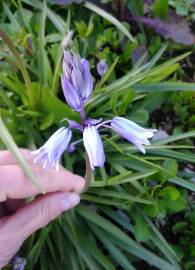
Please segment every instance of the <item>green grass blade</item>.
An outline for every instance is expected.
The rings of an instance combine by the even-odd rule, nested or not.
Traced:
[[[99,262],[99,264],[103,266],[104,269],[109,270],[116,270],[112,263],[110,261],[98,248],[95,242],[91,241],[92,239],[87,236],[81,232],[79,232],[78,235],[79,235],[78,237],[80,242],[83,243],[83,248],[88,251],[91,255],[92,256],[93,256],[95,260]]]
[[[89,268],[90,269],[98,270],[96,262],[94,261],[88,252],[85,251],[87,250],[83,250],[83,247],[82,247],[80,242],[76,238],[71,231],[72,230],[67,230],[69,229],[65,226],[61,226],[63,231],[65,232],[67,237],[72,244],[77,250],[78,254],[86,264]]]
[[[47,85],[47,80],[46,69],[47,71],[46,60],[45,43],[45,30],[46,14],[46,10],[47,6],[46,5],[46,1],[44,0],[43,2],[43,6],[41,15],[40,20],[40,25],[38,42],[39,46],[39,51],[38,60],[39,66],[38,64],[39,70],[39,81],[41,84],[42,85]]]
[[[131,249],[131,253],[140,258],[148,262],[152,265],[153,265],[162,270],[175,270],[171,264],[170,264],[166,261],[162,259],[150,251],[146,249],[138,244],[122,231],[117,227],[109,221],[97,214],[97,213],[93,212],[86,208],[80,205],[77,208],[78,213],[82,216],[89,220],[93,223],[100,227],[114,236],[115,238],[120,240],[124,245],[129,247]]]
[[[158,171],[156,170],[148,170],[148,171],[141,173],[143,172],[139,173],[134,173],[129,176],[125,177],[121,179],[108,179],[107,181],[107,185],[115,185],[122,184],[130,182],[133,182],[137,180],[142,179],[146,177],[148,177],[156,173]]]
[[[173,158],[180,161],[184,162],[185,161],[192,163],[195,163],[195,154],[188,152],[190,153],[185,153],[177,151],[170,150],[166,149],[156,149],[151,150],[148,150],[148,153],[152,154],[157,155],[160,157],[166,157]]]
[[[18,22],[14,16],[13,15],[8,5],[4,2],[3,3],[3,7],[5,12],[14,28],[15,28],[17,32],[20,32],[21,30],[21,28]]]
[[[172,135],[166,138],[159,140],[153,141],[153,145],[161,145],[166,144],[179,140],[186,139],[190,138],[195,137],[195,131],[191,131],[184,133],[180,134]]]
[[[180,91],[195,91],[195,85],[194,83],[176,82],[162,82],[160,83],[142,83],[133,85],[132,88],[135,91],[140,93],[143,92],[154,92],[159,91],[159,92]]]
[[[63,34],[65,30],[66,26],[65,22],[63,20],[58,14],[54,12],[49,8],[47,6],[46,11],[47,16],[59,32]],[[29,5],[35,8],[36,9],[40,9],[41,11],[43,7],[43,3],[40,1],[36,0],[30,1],[32,0],[22,0],[23,3],[24,1],[24,3]]]
[[[148,70],[152,68],[157,62],[163,54],[167,48],[168,47],[168,43],[166,42],[165,42],[155,55],[154,55],[150,61],[148,62],[147,67]]]
[[[110,190],[98,189],[91,189],[90,188],[89,193],[95,194],[97,196],[101,196],[111,198],[127,200],[127,201],[140,203],[143,204],[154,204],[153,202],[145,199],[143,199],[139,197],[131,195],[131,194],[119,192]]]
[[[130,262],[121,251],[119,248],[114,245],[113,244],[111,240],[112,240],[107,234],[105,237],[104,231],[99,228],[98,227],[93,225],[93,226],[89,224],[91,229],[96,235],[106,248],[117,263],[125,270],[135,270],[135,269]]]
[[[109,21],[114,25],[125,35],[133,42],[135,42],[135,40],[129,32],[118,19],[117,19],[109,13],[102,9],[92,3],[88,2],[86,2],[85,1],[84,6],[94,12],[103,17]]]
[[[169,253],[177,260],[179,261],[179,259],[175,252],[172,248],[167,242],[163,236],[160,232],[152,222],[145,214],[141,209],[137,207],[138,211],[140,212],[142,216],[153,232],[163,244],[166,248],[168,252]]]
[[[194,192],[195,192],[195,184],[192,182],[190,182],[181,178],[177,177],[176,178],[172,178],[168,180],[170,182],[185,188]]]

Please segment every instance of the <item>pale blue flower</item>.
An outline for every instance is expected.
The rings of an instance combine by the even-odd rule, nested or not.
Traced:
[[[57,172],[59,172],[60,166],[60,160],[62,155],[66,149],[68,149],[69,144],[72,136],[72,132],[70,128],[66,128],[62,127],[55,132],[42,147],[31,153],[36,155],[35,160],[34,158],[34,163],[41,161],[43,162],[43,168],[47,169],[48,168],[55,164]]]
[[[116,117],[112,119],[111,124],[111,128],[122,137],[134,144],[141,152],[145,154],[145,150],[143,146],[144,145],[150,145],[150,143],[148,139],[152,138],[154,134],[157,130],[155,129],[146,129],[140,126],[134,122],[122,117]]]
[[[104,152],[103,145],[101,138],[97,129],[95,126],[88,126],[87,128],[86,126],[83,132],[83,139],[84,145],[88,155],[90,163],[91,168],[94,170],[94,167],[102,167],[104,164],[105,160],[105,156]]]
[[[85,59],[80,59],[80,57],[76,55],[71,54],[69,51],[65,50],[64,52],[63,67],[63,73],[61,77],[61,82],[64,95],[68,104],[76,111],[81,112],[83,109],[84,104],[87,102],[93,90],[93,82],[92,77],[90,71],[89,62]]]

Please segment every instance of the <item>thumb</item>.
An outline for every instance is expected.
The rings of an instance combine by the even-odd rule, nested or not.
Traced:
[[[0,250],[0,268],[8,263],[15,254],[26,238],[34,232],[43,227],[60,215],[63,212],[75,206],[79,203],[80,199],[79,195],[75,193],[63,193],[59,192],[55,193],[40,197],[40,198],[25,206],[21,209],[16,212],[13,216],[6,218],[0,219],[0,243],[1,241]]]

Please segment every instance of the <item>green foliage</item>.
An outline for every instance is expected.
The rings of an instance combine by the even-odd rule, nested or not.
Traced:
[[[194,0],[169,0],[169,4],[173,7],[174,7],[177,14],[181,16],[187,16],[191,15],[190,16],[193,21],[195,18],[195,13]]]
[[[153,7],[154,16],[156,16],[162,18],[162,19],[167,17],[168,13],[168,0],[156,0]]]

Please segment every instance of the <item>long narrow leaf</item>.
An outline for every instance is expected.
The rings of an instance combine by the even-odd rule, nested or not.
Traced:
[[[133,42],[135,42],[135,40],[129,32],[123,25],[122,23],[109,13],[102,9],[92,3],[89,2],[85,2],[84,6],[94,12],[103,17],[109,21],[114,25],[122,32]]]
[[[97,214],[97,213],[93,212],[86,208],[80,205],[77,209],[78,213],[95,224],[99,226],[103,229],[111,234],[115,237],[117,238],[126,245],[131,248],[131,253],[140,258],[144,260],[162,270],[174,270],[173,266],[166,261],[160,258],[156,255],[148,250],[139,245],[118,228],[109,221]]]

